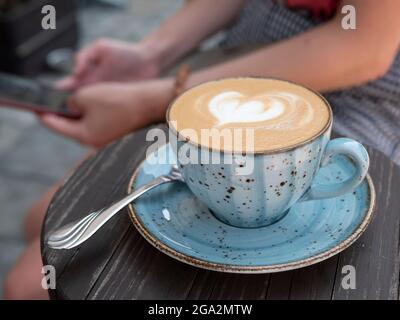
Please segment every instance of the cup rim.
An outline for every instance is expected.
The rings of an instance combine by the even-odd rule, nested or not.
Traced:
[[[293,150],[310,143],[317,139],[331,128],[333,120],[333,114],[332,109],[328,101],[318,92],[308,87],[289,80],[285,80],[280,78],[274,77],[248,76],[241,76],[237,77],[229,77],[203,82],[192,87],[179,94],[169,103],[166,113],[166,122],[169,128],[177,138],[198,148],[203,148],[210,152],[214,152],[234,154],[266,155],[282,153]],[[251,152],[247,151],[241,151],[217,149],[210,146],[203,145],[197,142],[192,141],[181,135],[181,133],[171,125],[170,113],[176,101],[187,92],[193,89],[209,83],[219,82],[226,80],[233,80],[236,79],[256,79],[273,80],[287,83],[301,87],[309,91],[319,97],[327,108],[329,117],[324,127],[317,133],[305,140],[297,143],[296,144],[270,150],[260,150]]]

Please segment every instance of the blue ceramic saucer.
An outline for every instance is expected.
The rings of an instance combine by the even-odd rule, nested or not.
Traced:
[[[372,179],[368,176],[355,191],[337,198],[299,203],[294,205],[286,216],[275,224],[266,227],[249,229],[233,227],[223,223],[214,217],[205,204],[200,202],[191,192],[184,183],[175,182],[158,187],[144,195],[129,206],[130,216],[138,231],[154,246],[168,255],[183,262],[202,268],[225,272],[248,273],[263,273],[284,271],[304,267],[324,260],[340,252],[352,244],[365,230],[372,219],[375,200],[375,194]],[[129,186],[130,191],[169,171],[170,164],[155,164],[162,153],[156,152],[146,159],[134,173]],[[342,158],[341,160],[322,168],[316,182],[328,184],[352,176],[353,166],[348,159]],[[164,145],[159,151],[167,149],[168,159],[174,159],[170,145]],[[159,163],[166,163],[165,158]]]

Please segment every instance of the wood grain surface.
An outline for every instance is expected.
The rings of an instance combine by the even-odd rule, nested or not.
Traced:
[[[57,251],[46,247],[42,240],[42,251],[43,263],[55,266],[57,274],[57,288],[50,292],[52,298],[57,299],[364,299],[399,299],[399,254],[400,196],[400,170],[382,153],[369,148],[371,163],[370,173],[373,179],[377,194],[377,207],[374,220],[358,241],[343,252],[323,262],[306,268],[274,274],[254,275],[229,274],[204,270],[186,265],[167,256],[151,246],[141,237],[131,223],[126,209],[115,217],[91,238],[77,249]],[[146,148],[151,142],[146,142],[146,129],[128,136],[109,146],[84,162],[68,180],[55,196],[47,213],[42,235],[42,239],[46,238],[51,230],[101,207],[124,195],[132,172],[143,159]],[[340,284],[343,278],[342,269],[344,265],[353,265],[356,269],[356,290],[344,290]]]
[[[131,223],[126,209],[110,221],[88,241],[75,250],[61,251],[52,250],[45,246],[43,241],[53,229],[100,208],[121,197],[126,193],[128,183],[133,171],[143,159],[146,148],[151,142],[146,142],[147,128],[128,136],[100,151],[81,165],[54,197],[47,213],[42,233],[42,255],[44,264],[54,265],[57,273],[57,288],[50,291],[51,297],[56,299],[364,299],[399,299],[399,274],[400,256],[399,252],[400,200],[400,169],[381,153],[368,147],[371,160],[370,174],[375,184],[377,199],[375,218],[364,234],[352,246],[341,253],[323,262],[306,268],[274,274],[254,275],[225,274],[200,269],[178,262],[155,249],[141,237]],[[258,48],[257,45],[227,50],[219,49],[193,55],[186,60],[192,70],[230,59]],[[344,290],[341,285],[343,277],[342,268],[346,265],[353,265],[356,269],[356,290]]]

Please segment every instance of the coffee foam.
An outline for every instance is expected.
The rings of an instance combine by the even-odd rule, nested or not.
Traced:
[[[233,150],[232,146],[225,145],[223,140],[213,139],[206,141],[201,140],[201,129],[254,129],[254,151],[259,152],[285,148],[305,141],[318,134],[328,124],[330,117],[330,111],[323,99],[308,89],[288,82],[277,80],[253,78],[236,78],[209,82],[190,89],[175,101],[169,111],[169,120],[173,120],[175,129],[194,142],[216,149]],[[235,151],[245,150],[246,141],[242,141],[242,147],[234,146]]]
[[[274,98],[273,94],[255,97],[248,99],[242,94],[236,91],[227,91],[229,92],[224,92],[217,95],[210,100],[208,104],[208,110],[218,121],[218,125],[222,125],[227,123],[256,122],[265,121],[273,119],[285,112],[285,106],[279,100]],[[284,97],[277,92],[276,96]]]

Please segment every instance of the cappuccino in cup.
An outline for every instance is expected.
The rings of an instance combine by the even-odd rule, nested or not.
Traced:
[[[305,87],[284,80],[255,78],[235,78],[208,82],[189,89],[172,102],[167,112],[167,121],[170,131],[177,139],[174,148],[179,166],[185,181],[192,192],[205,203],[217,218],[226,223],[238,227],[259,227],[271,224],[281,219],[296,202],[329,198],[338,196],[351,191],[359,185],[367,173],[369,162],[368,155],[364,147],[354,140],[341,138],[330,141],[332,122],[332,113],[328,102],[319,94]],[[321,164],[328,164],[335,161],[337,155],[351,158],[355,168],[353,177],[347,181],[326,185],[320,185],[313,182]],[[211,158],[223,159],[222,154],[231,154],[235,161],[215,163],[189,162],[184,158],[188,152],[195,153],[209,152]],[[241,139],[239,143],[230,139],[215,139],[203,133],[217,133],[223,132],[233,137],[237,131],[248,131],[252,133],[251,139]],[[252,171],[245,174],[239,170],[248,162],[242,156],[244,151],[251,155]]]
[[[200,85],[189,90],[175,101],[169,112],[169,120],[175,125],[174,129],[178,132],[189,131],[186,137],[193,142],[209,148],[226,151],[240,151],[224,144],[224,141],[202,139],[202,130],[207,129],[229,130],[248,129],[254,130],[254,152],[268,152],[289,147],[308,140],[320,133],[329,126],[330,118],[330,110],[325,100],[310,90],[292,83],[273,79],[249,78],[237,78],[210,82]]]

